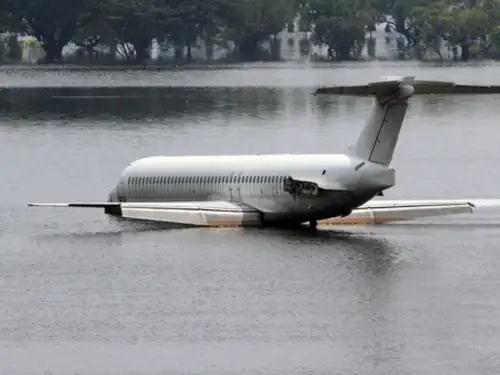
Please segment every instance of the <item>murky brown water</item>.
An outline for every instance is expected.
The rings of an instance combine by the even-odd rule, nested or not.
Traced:
[[[479,374],[494,372],[499,366],[498,323],[500,212],[428,220],[414,224],[321,231],[316,233],[262,230],[161,230],[106,218],[100,211],[35,210],[24,207],[30,201],[103,200],[126,164],[137,158],[152,155],[276,152],[341,152],[356,138],[370,108],[371,100],[311,96],[314,85],[372,81],[382,75],[412,75],[464,82],[500,84],[500,67],[493,65],[446,67],[410,64],[347,65],[339,66],[260,65],[218,70],[160,71],[75,71],[0,69],[0,82],[11,89],[0,91],[0,156],[2,172],[0,187],[0,371],[6,374],[50,373],[54,374],[195,373],[203,374],[288,373],[426,374],[430,373]],[[499,197],[500,176],[500,96],[414,98],[394,159],[398,184],[386,194],[390,198],[445,197]],[[75,89],[82,86],[147,86],[153,84],[171,87],[159,89]],[[63,89],[12,89],[23,86],[67,86]]]

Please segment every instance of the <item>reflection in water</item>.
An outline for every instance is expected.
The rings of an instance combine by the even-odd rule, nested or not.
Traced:
[[[371,98],[342,97],[325,95],[312,96],[313,88],[298,88],[196,87],[82,87],[75,88],[16,88],[0,90],[0,118],[17,119],[35,119],[39,121],[68,119],[103,120],[152,120],[164,118],[174,119],[203,116],[228,120],[243,116],[256,119],[293,118],[310,114],[326,120],[328,126],[338,118],[364,113],[368,115],[372,102]],[[440,121],[446,118],[455,106],[474,106],[480,104],[481,98],[477,97],[467,99],[451,96],[436,96],[417,97],[411,104],[410,116],[418,112],[423,116],[433,116],[428,121]]]
[[[11,117],[13,113],[23,117],[51,118],[56,116],[71,118],[99,119],[113,118],[124,119],[169,117],[177,118],[194,113],[198,114],[205,113],[221,112],[226,116],[231,116],[236,112],[250,116],[254,116],[260,111],[273,111],[278,112],[283,109],[282,96],[277,90],[267,89],[252,90],[224,88],[213,89],[191,88],[90,88],[70,89],[66,88],[44,89],[22,89],[4,90],[0,92],[1,112],[6,116]]]
[[[0,116],[11,118],[18,116],[22,118],[50,119],[54,118],[83,119],[112,119],[177,118],[191,115],[222,116],[227,119],[236,116],[245,116],[256,118],[264,116],[271,117],[293,116],[299,113],[303,114],[312,105],[320,112],[321,116],[329,117],[347,105],[348,110],[352,110],[357,101],[322,96],[313,97],[310,89],[298,88],[191,88],[177,87],[155,88],[100,87],[95,88],[28,88],[5,89],[0,91]]]
[[[390,270],[392,264],[397,261],[399,255],[400,249],[386,239],[379,238],[369,233],[359,233],[347,231],[331,230],[324,229],[316,230],[312,230],[307,227],[303,227],[292,231],[277,231],[276,235],[281,236],[292,245],[306,246],[311,245],[323,250],[328,249],[334,252],[336,248],[331,248],[332,245],[341,245],[343,251],[348,251],[350,260],[354,260],[361,274],[384,275]]]

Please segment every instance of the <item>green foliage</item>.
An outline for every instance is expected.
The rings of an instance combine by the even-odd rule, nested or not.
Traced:
[[[365,37],[365,28],[373,23],[376,14],[370,0],[309,0],[303,9],[301,16],[311,25],[313,25],[314,35],[314,42],[317,44],[327,44],[331,53],[331,57],[340,60],[350,59],[352,53],[359,54],[360,50],[364,43]]]
[[[7,30],[35,36],[45,50],[47,62],[60,61],[62,48],[70,41],[76,43],[84,54],[94,55],[94,50],[98,44],[109,46],[113,52],[118,45],[127,59],[142,63],[148,60],[148,52],[152,39],[156,38],[166,48],[173,47],[177,57],[183,60],[185,47],[188,51],[197,46],[198,40],[203,40],[208,49],[207,56],[211,55],[214,45],[235,46],[235,51],[240,59],[251,60],[259,58],[262,42],[270,41],[273,58],[279,58],[276,53],[280,42],[274,38],[282,30],[306,32],[314,32],[311,39],[314,43],[328,46],[331,59],[340,60],[355,58],[365,43],[366,32],[373,31],[375,23],[388,22],[392,28],[404,35],[407,41],[405,51],[414,47],[438,49],[443,38],[451,47],[460,46],[463,52],[461,58],[466,59],[476,40],[481,38],[484,50],[488,34],[495,44],[500,44],[500,0],[467,1],[448,0],[205,0],[0,0],[0,33]],[[300,44],[302,52],[309,53],[309,42]],[[298,15],[299,19],[297,31],[294,24]]]
[[[284,29],[286,24],[293,21],[295,15],[295,11],[292,6],[292,2],[288,0],[242,0],[239,1],[234,13],[227,19],[225,33],[226,39],[233,41],[236,45],[240,56],[246,59],[253,59],[258,53],[260,43],[269,39],[269,37],[278,33]]]

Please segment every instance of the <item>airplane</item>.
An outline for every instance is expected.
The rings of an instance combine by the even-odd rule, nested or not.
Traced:
[[[384,195],[384,191],[395,185],[395,170],[390,167],[410,98],[415,95],[444,94],[500,94],[500,86],[461,85],[450,82],[416,80],[414,76],[389,77],[364,85],[349,85],[318,88],[313,95],[322,94],[373,97],[373,107],[357,141],[341,154],[291,154],[191,156],[155,156],[139,159],[129,164],[121,174],[116,184],[109,193],[107,201],[96,202],[48,203],[28,203],[29,207],[71,207],[104,209],[105,214],[122,218],[182,225],[211,227],[226,226],[287,227],[308,224],[315,229],[320,224],[372,224],[405,221],[426,217],[474,212],[476,207],[500,207],[500,199],[385,200],[376,198]]]

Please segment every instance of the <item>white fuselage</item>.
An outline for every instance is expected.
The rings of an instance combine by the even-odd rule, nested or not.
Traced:
[[[151,157],[138,160],[129,165],[124,171],[109,197],[109,202],[171,202],[194,201],[226,201],[237,202],[248,205],[262,212],[264,220],[278,220],[303,221],[345,215],[383,190],[394,185],[394,171],[386,167],[342,154],[312,154],[300,155],[278,154],[276,155],[240,155]]]

